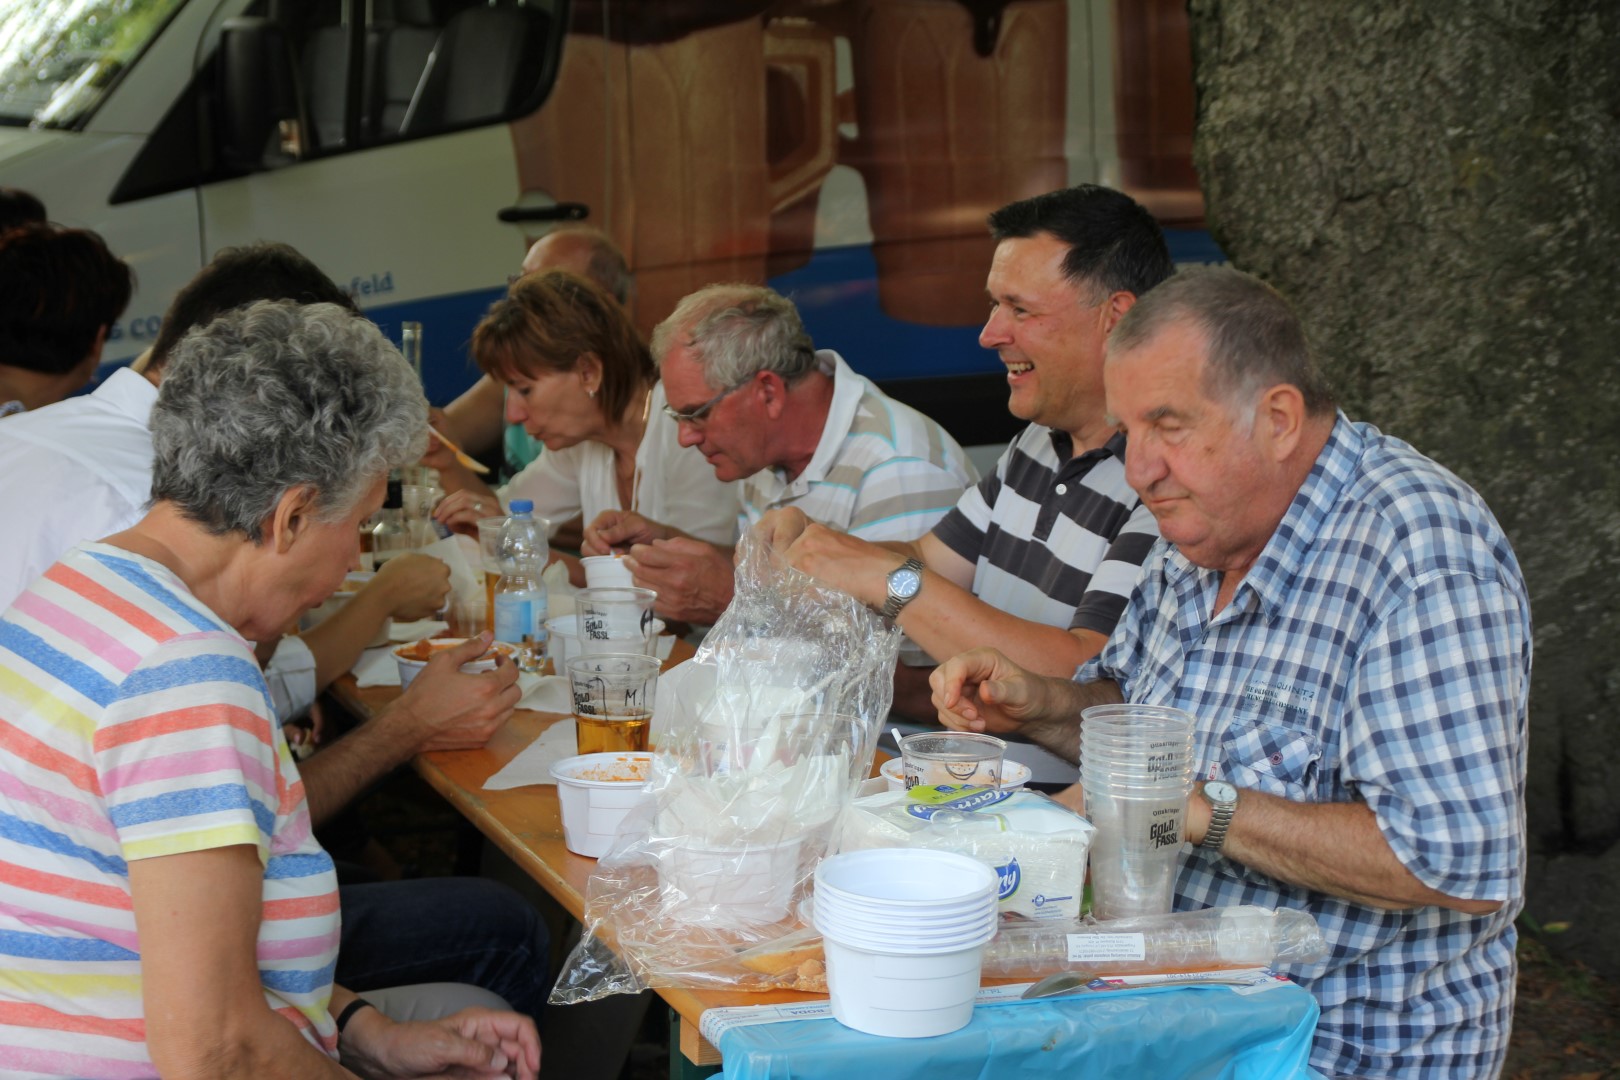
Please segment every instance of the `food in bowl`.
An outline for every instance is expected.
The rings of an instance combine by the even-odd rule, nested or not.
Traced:
[[[433,656],[442,651],[462,645],[466,642],[467,638],[428,638],[398,646],[392,650],[399,668],[401,688],[407,687]],[[466,673],[480,673],[494,670],[498,663],[498,656],[503,656],[509,660],[514,659],[514,651],[510,645],[495,641],[484,654],[462,665],[460,670]]]
[[[572,779],[602,782],[626,782],[645,783],[650,776],[650,758],[644,755],[619,754],[610,761],[602,761],[575,769],[571,774]],[[594,757],[604,757],[607,755],[590,755]]]

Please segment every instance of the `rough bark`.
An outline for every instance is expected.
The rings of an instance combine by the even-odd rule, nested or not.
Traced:
[[[1349,412],[1409,441],[1462,476],[1485,496],[1510,534],[1530,584],[1535,628],[1528,820],[1538,857],[1529,884],[1529,909],[1540,922],[1571,919],[1574,928],[1553,940],[1612,973],[1620,973],[1620,896],[1612,888],[1620,834],[1620,382],[1620,5],[1608,0],[1451,0],[1286,4],[1249,0],[1190,0],[1199,108],[1195,152],[1213,234],[1236,265],[1271,281],[1295,302]]]

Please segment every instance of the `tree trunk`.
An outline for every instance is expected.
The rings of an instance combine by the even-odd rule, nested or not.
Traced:
[[[1530,586],[1536,630],[1528,801],[1534,860],[1527,908],[1538,921],[1573,920],[1557,942],[1610,973],[1620,973],[1620,894],[1598,888],[1620,857],[1620,441],[1620,7],[1611,0],[1448,0],[1287,4],[1249,0],[1190,0],[1198,106],[1195,152],[1212,233],[1235,264],[1271,282],[1295,303],[1348,413],[1409,441],[1463,477],[1485,496],[1511,537]]]

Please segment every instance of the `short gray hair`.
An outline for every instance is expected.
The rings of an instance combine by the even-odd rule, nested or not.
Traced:
[[[1308,416],[1330,415],[1337,407],[1331,385],[1313,360],[1302,324],[1284,297],[1261,279],[1230,267],[1205,266],[1185,268],[1148,292],[1122,317],[1107,339],[1106,352],[1111,358],[1142,346],[1179,319],[1189,320],[1205,334],[1208,352],[1202,388],[1211,399],[1223,401],[1235,412],[1252,406],[1254,397],[1265,388],[1285,383],[1300,390]]]
[[[672,348],[682,344],[693,351],[710,386],[729,388],[739,386],[760,371],[773,371],[790,385],[817,368],[814,345],[792,301],[767,287],[745,284],[713,284],[687,296],[653,332],[651,346],[655,361],[661,364]]]
[[[154,446],[153,501],[168,501],[215,536],[238,532],[257,542],[282,495],[297,487],[313,488],[317,517],[327,522],[349,515],[382,474],[418,459],[426,446],[427,402],[410,366],[373,323],[333,304],[299,305],[290,301],[263,301],[230,311],[187,334],[172,352],[150,420]]]

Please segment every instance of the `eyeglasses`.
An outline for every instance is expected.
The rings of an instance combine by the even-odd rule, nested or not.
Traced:
[[[662,412],[676,423],[683,423],[701,426],[712,411],[724,398],[747,385],[745,382],[723,390],[707,401],[687,412],[679,412],[666,402],[662,407]]]

